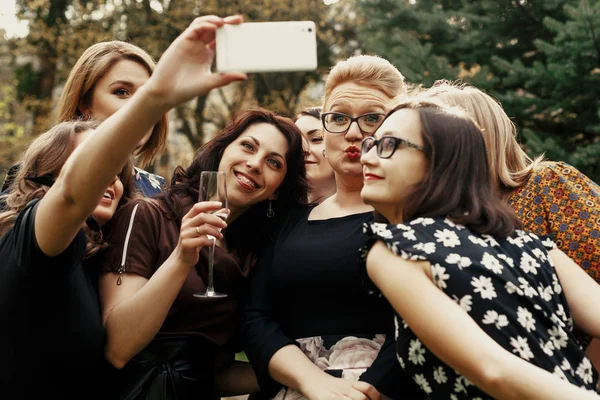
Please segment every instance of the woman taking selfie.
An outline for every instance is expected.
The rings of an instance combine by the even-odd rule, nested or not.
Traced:
[[[65,154],[77,146],[62,166],[55,160],[49,163],[53,168],[26,159],[6,201],[8,209],[0,215],[0,255],[3,260],[1,268],[0,361],[2,389],[8,393],[17,393],[23,398],[56,397],[69,399],[101,397],[103,389],[111,384],[98,371],[104,344],[101,316],[97,307],[95,285],[82,265],[86,250],[86,220],[93,215],[99,224],[107,222],[117,206],[121,184],[118,178],[130,156],[141,140],[170,108],[237,79],[246,79],[244,74],[211,74],[209,67],[212,61],[215,30],[227,22],[239,23],[240,18],[203,17],[195,20],[168,48],[154,74],[127,104],[92,131],[85,125],[78,127],[77,123],[61,125],[40,138],[33,149],[41,152],[50,148],[50,143],[62,136],[61,151],[46,156],[66,159]]]
[[[466,114],[431,103],[412,102],[399,105],[387,117],[374,136],[363,141],[361,158],[365,183],[360,196],[388,221],[364,225],[371,241],[361,251],[369,277],[396,310],[396,338],[399,363],[431,399],[511,399],[520,398],[569,399],[596,399],[597,374],[571,334],[574,322],[594,336],[600,336],[600,320],[587,303],[600,301],[600,287],[550,241],[518,229],[518,220],[509,207],[497,194],[489,176],[485,146],[480,129]]]

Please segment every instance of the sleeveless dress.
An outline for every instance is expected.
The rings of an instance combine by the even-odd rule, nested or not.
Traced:
[[[553,373],[577,386],[595,391],[598,375],[580,348],[572,332],[573,323],[568,305],[548,251],[556,247],[550,239],[543,240],[534,234],[518,230],[510,237],[500,238],[478,234],[445,218],[417,218],[405,224],[391,225],[376,223],[364,224],[364,230],[371,240],[360,251],[363,269],[369,248],[377,241],[382,240],[391,251],[408,260],[425,260],[430,263],[433,283],[449,297],[455,300],[489,336],[508,351],[537,366]],[[431,399],[491,399],[488,395],[473,385],[464,377],[444,363],[428,350],[401,317],[396,315],[397,358],[402,367]]]

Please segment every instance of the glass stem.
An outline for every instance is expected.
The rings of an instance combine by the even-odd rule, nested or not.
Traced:
[[[215,293],[213,279],[214,259],[214,255],[216,240],[216,238],[210,238],[212,239],[212,243],[209,249],[209,254],[208,277],[208,283],[206,291],[206,294],[210,296],[211,295]]]

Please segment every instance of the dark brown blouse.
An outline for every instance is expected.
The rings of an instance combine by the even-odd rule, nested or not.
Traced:
[[[249,259],[242,263],[235,251],[229,252],[217,246],[215,252],[214,285],[217,291],[228,294],[226,298],[197,298],[192,294],[205,291],[208,275],[208,248],[201,249],[199,263],[191,269],[159,332],[157,337],[190,336],[201,336],[218,346],[228,344],[233,339],[239,325],[241,302],[252,263]],[[149,279],[170,255],[178,243],[180,220],[175,220],[163,200],[157,199],[142,199],[133,201],[118,211],[111,221],[107,240],[109,245],[103,256],[101,269],[106,272],[134,273]],[[184,203],[182,216],[186,214],[194,203],[189,197]]]

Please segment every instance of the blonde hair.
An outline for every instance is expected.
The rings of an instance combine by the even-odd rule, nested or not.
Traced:
[[[533,170],[543,159],[543,154],[533,161],[521,147],[517,140],[517,128],[507,115],[498,101],[475,87],[460,83],[441,80],[435,82],[433,86],[420,94],[422,96],[435,98],[448,105],[461,107],[474,118],[482,130],[484,141],[486,146],[491,177],[495,186],[500,190],[503,195],[511,192],[525,183]]]
[[[59,174],[63,166],[76,147],[75,138],[78,134],[98,127],[98,123],[94,121],[70,121],[58,124],[46,132],[35,138],[30,144],[22,157],[19,170],[9,188],[8,193],[1,196],[5,203],[5,208],[0,214],[0,236],[4,235],[14,224],[19,214],[27,205],[32,200],[44,197],[49,187],[33,181],[29,179],[45,176],[55,179]],[[129,161],[121,171],[121,179],[124,191],[119,206],[135,197],[135,185],[133,181],[133,167]],[[88,239],[86,254],[87,258],[94,254],[104,245],[101,234],[87,231]]]
[[[387,60],[378,56],[366,55],[358,55],[339,62],[332,68],[325,82],[325,90],[323,104],[323,110],[327,110],[327,102],[333,90],[338,86],[344,83],[350,82],[369,87],[382,92],[392,99],[405,92],[404,76]]]
[[[58,123],[83,117],[79,105],[90,106],[94,89],[97,83],[118,61],[125,60],[133,61],[143,66],[151,75],[157,65],[150,55],[140,48],[132,44],[120,41],[109,41],[93,44],[80,57],[70,72],[58,104]],[[155,126],[149,139],[136,153],[139,157],[139,163],[142,168],[156,159],[166,149],[167,135],[167,115],[165,114]]]

